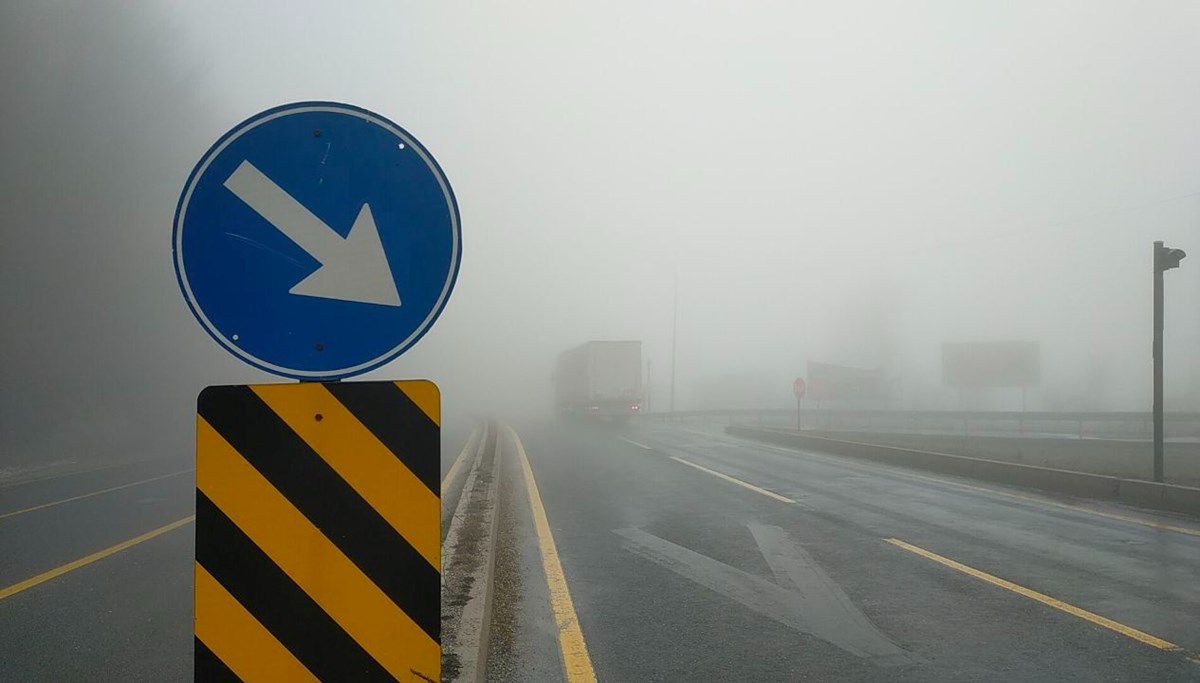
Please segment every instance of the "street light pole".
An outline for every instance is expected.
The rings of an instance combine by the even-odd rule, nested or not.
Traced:
[[[1185,254],[1184,250],[1167,248],[1162,241],[1155,241],[1153,252],[1154,278],[1153,283],[1153,345],[1152,349],[1153,365],[1153,480],[1160,483],[1164,482],[1164,445],[1163,356],[1164,305],[1163,282],[1163,271],[1178,267]]]

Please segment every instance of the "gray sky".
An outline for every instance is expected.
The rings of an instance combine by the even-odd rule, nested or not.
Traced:
[[[902,380],[908,404],[951,408],[940,384],[940,343],[949,340],[1036,339],[1042,343],[1044,387],[1031,395],[1031,408],[1149,409],[1150,241],[1160,238],[1194,253],[1167,281],[1168,406],[1200,410],[1200,18],[1196,2],[991,2],[357,3],[112,2],[6,3],[0,10],[0,95],[7,111],[0,135],[1,320],[8,342],[0,372],[0,443],[7,454],[49,454],[62,449],[172,448],[189,438],[194,396],[206,384],[271,380],[228,356],[193,321],[175,284],[170,255],[171,215],[188,172],[212,142],[237,122],[269,106],[305,99],[344,101],[378,111],[416,135],[438,159],[453,185],[463,214],[464,256],[457,288],[442,318],[416,348],[372,377],[430,377],[440,382],[450,414],[546,407],[554,354],[589,338],[642,338],[660,391],[668,379],[673,279],[679,274],[679,407],[711,405],[723,392],[787,406],[791,381],[809,359],[883,368]]]

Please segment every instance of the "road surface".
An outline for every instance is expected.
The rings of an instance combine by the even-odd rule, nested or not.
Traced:
[[[1200,522],[1114,506],[1076,501],[733,439],[720,433],[664,424],[618,428],[531,421],[497,429],[502,456],[501,499],[488,677],[492,681],[966,681],[1200,681]],[[194,475],[188,458],[159,460],[0,486],[0,681],[183,681],[192,678],[191,606]],[[469,438],[469,424],[445,429],[442,475],[446,475]]]
[[[1032,493],[796,451],[670,426],[621,429],[534,423],[518,430],[537,485],[587,651],[588,666],[600,681],[771,680],[929,681],[933,680],[1200,681],[1200,592],[1200,524],[1113,506],[1082,504]],[[519,586],[519,600],[498,591],[496,619],[504,624],[493,657],[494,680],[566,680],[555,635],[554,606],[532,544],[529,516],[519,509],[510,538],[517,550],[499,550],[497,582]]]
[[[0,483],[0,681],[140,681],[192,681],[193,653],[192,609],[195,493],[194,458],[161,458],[31,480]],[[468,438],[471,423],[454,421],[443,426],[443,476]]]
[[[191,680],[191,657],[192,517],[194,510],[194,473],[191,459],[156,460],[0,487],[0,646],[0,681]]]

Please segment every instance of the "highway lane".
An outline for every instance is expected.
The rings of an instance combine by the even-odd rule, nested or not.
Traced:
[[[192,603],[193,567],[194,459],[190,458],[161,458],[25,481],[7,482],[0,487],[0,681],[190,681],[192,677]],[[449,419],[443,426],[441,471],[445,477],[468,440],[476,421]]]
[[[494,422],[501,435],[503,482],[489,681],[579,680],[585,665],[600,680],[1200,680],[1200,665],[1188,658],[1200,648],[1200,523],[1114,507],[1069,501],[733,439],[720,434],[660,425],[622,430],[543,423],[517,425],[521,446]],[[0,599],[0,680],[190,680],[191,668],[192,525],[185,521],[194,509],[190,460],[161,460],[0,488],[0,591],[150,532],[160,534]],[[443,443],[443,475],[471,440],[472,423],[464,422]],[[564,677],[563,622],[579,624],[572,679]],[[1160,650],[1153,639],[1179,646],[1181,650]],[[550,578],[557,563],[560,587]],[[531,477],[540,495],[529,496]]]
[[[194,509],[194,477],[190,460],[162,459],[5,486],[0,491],[0,655],[0,681],[185,680],[191,676],[191,640],[192,526],[188,521]]]
[[[554,424],[526,424],[520,430],[598,680],[909,680],[1200,681],[1200,593],[1200,525],[1191,521],[1072,501],[936,477],[664,426],[623,430]],[[517,644],[507,651],[529,653],[524,661],[544,662],[554,643],[546,576],[529,556],[529,531],[520,533],[516,555],[523,599],[505,612]]]

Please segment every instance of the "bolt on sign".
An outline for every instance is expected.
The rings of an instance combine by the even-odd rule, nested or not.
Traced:
[[[440,604],[439,395],[436,386],[426,381],[210,386],[199,397],[197,424],[195,643],[195,680],[296,681],[440,680]]]

